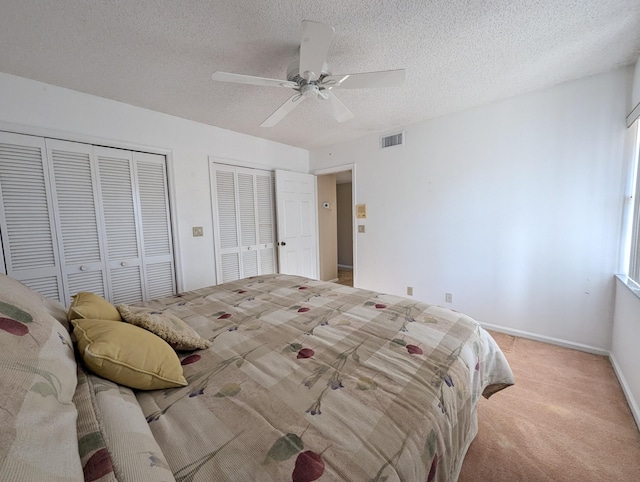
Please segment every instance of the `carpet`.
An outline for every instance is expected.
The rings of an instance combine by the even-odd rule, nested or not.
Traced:
[[[482,399],[478,407],[479,430],[467,453],[458,482],[485,481],[499,482],[530,481],[640,481],[640,435],[621,388],[608,358],[513,336],[492,332],[512,367],[517,384],[496,394],[488,400]]]

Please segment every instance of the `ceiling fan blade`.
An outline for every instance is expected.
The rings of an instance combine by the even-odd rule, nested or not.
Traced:
[[[298,93],[297,93],[292,96],[273,113],[259,126],[264,127],[273,127],[278,123],[288,114],[307,98]]]
[[[217,71],[212,74],[212,79],[216,81],[228,82],[262,86],[279,87],[287,87],[291,88],[298,87],[296,83],[288,81],[274,79],[238,74]]]
[[[337,121],[341,123],[351,119],[355,117],[352,111],[345,106],[331,91],[325,90],[323,93],[331,103],[332,113],[334,117]]]
[[[401,85],[405,79],[405,70],[403,69],[385,71],[325,76],[322,81],[322,85],[327,88],[355,89],[360,88],[392,87]]]
[[[300,50],[300,65],[299,72],[301,77],[309,81],[317,80],[320,76],[324,65],[329,47],[331,43],[334,31],[333,27],[319,22],[306,20],[302,22],[302,30]]]

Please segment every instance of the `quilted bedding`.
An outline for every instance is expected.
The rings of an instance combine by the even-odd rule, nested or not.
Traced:
[[[0,274],[0,481],[23,482],[47,481],[152,482],[174,481],[174,477],[146,422],[132,390],[87,372],[81,363],[76,363],[72,341],[69,332],[65,308],[57,302],[49,300],[13,279]]]
[[[504,357],[492,338],[471,318],[451,310],[398,297],[293,276],[271,275],[241,280],[141,304],[150,311],[171,312],[214,343],[210,349],[180,354],[188,387],[134,393],[176,481],[306,481],[321,480],[374,481],[456,481],[467,448],[477,432],[476,407],[480,395],[487,397],[513,383],[513,375]]]

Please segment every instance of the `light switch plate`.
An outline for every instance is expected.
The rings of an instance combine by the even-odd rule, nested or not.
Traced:
[[[358,225],[358,233],[365,233],[365,225]]]
[[[203,227],[201,226],[192,227],[193,237],[202,237],[203,235]]]

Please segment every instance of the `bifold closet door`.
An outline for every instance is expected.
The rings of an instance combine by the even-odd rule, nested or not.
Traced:
[[[135,170],[135,187],[138,196],[140,209],[139,216],[141,227],[140,233],[142,248],[142,263],[144,284],[146,292],[145,300],[172,295],[176,293],[174,259],[171,232],[170,214],[165,156],[138,152],[133,152],[133,158]]]
[[[263,274],[275,273],[275,238],[273,174],[269,171],[211,163],[211,187],[213,191],[214,235],[218,284],[242,278]]]
[[[272,172],[258,171],[255,174],[256,189],[255,194],[255,200],[257,208],[258,252],[260,274],[272,274],[277,272],[275,243],[276,235],[275,206],[274,177]]]
[[[111,289],[111,298],[114,304],[123,303],[132,303],[142,300],[144,291],[140,239],[140,223],[135,194],[133,156],[132,152],[120,149],[94,147],[98,167],[102,216],[106,238],[107,267]]]
[[[111,298],[114,303],[131,303],[175,294],[175,280],[165,156],[111,148],[96,147],[95,150],[99,173],[100,194],[106,238],[107,263],[111,289]]]
[[[62,247],[63,282],[69,297],[80,291],[93,291],[115,303],[132,303],[175,294],[175,282],[165,160],[164,156],[62,141],[53,141],[46,139],[46,143],[53,171],[55,211]]]
[[[81,291],[92,291],[115,303],[133,303],[174,294],[176,289],[165,156],[94,146],[87,144],[0,132],[0,243],[2,258],[0,270],[46,296],[68,305],[72,296]]]
[[[212,180],[211,185],[215,194],[212,198],[214,206],[214,237],[216,253],[216,265],[217,283],[223,283],[241,278],[240,241],[238,230],[239,225],[237,203],[237,186],[234,166],[215,165],[211,172]]]
[[[45,142],[43,138],[0,132],[0,230],[4,259],[4,270],[7,274],[47,297],[64,303],[64,295],[58,245],[54,230],[55,223],[47,163]]]
[[[98,196],[97,174],[93,146],[86,144],[56,140],[46,139],[47,153],[50,160],[50,170],[52,181],[52,189],[55,208],[54,212],[58,237],[61,241],[61,260],[64,286],[69,302],[70,297],[81,291],[93,292],[107,299],[111,299],[111,293],[108,287],[103,225],[100,215],[102,211]]]
[[[256,220],[257,216],[255,176],[250,170],[243,170],[237,169],[237,199],[239,210],[240,246],[242,270],[241,277],[246,277],[255,276],[260,273],[258,257]]]

